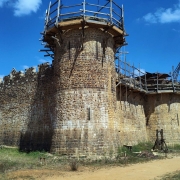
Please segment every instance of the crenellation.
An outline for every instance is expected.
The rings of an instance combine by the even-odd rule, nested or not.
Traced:
[[[3,84],[3,78],[0,78],[0,89]]]
[[[10,84],[11,80],[10,75],[6,75],[8,76],[4,76],[3,79],[4,85],[6,85]]]
[[[36,68],[35,67],[31,67],[27,69],[25,69],[25,76],[32,76],[36,74]]]
[[[63,31],[61,39],[56,30],[52,32],[58,40],[52,42],[54,49],[54,59],[51,65],[49,62],[38,65],[36,72],[36,67],[30,67],[23,72],[12,69],[11,73],[0,80],[0,144],[18,146],[21,151],[45,151],[67,155],[75,155],[80,154],[89,156],[107,154],[112,151],[116,152],[119,146],[128,145],[134,145],[140,142],[151,141],[155,141],[155,129],[164,129],[164,134],[168,143],[180,143],[180,137],[179,113],[180,109],[180,95],[173,93],[162,94],[164,93],[149,94],[140,90],[141,83],[135,78],[117,75],[114,60],[115,47],[120,46],[115,42],[113,34],[107,31],[113,27],[96,28],[89,25],[82,30],[82,23],[79,28],[71,28]],[[122,39],[124,34],[117,32]],[[120,83],[117,87],[117,79],[120,78]],[[59,45],[63,39],[63,43]]]

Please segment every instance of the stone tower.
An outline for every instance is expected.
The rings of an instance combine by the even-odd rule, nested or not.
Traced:
[[[116,119],[115,115],[116,107],[116,76],[114,58],[115,53],[117,48],[123,46],[124,42],[123,13],[123,9],[111,0],[104,6],[94,5],[96,10],[89,8],[90,4],[84,1],[82,4],[82,14],[74,17],[73,11],[63,14],[63,6],[61,6],[61,1],[57,0],[54,4],[50,4],[47,13],[45,25],[45,30],[43,36],[43,41],[47,43],[44,51],[54,58],[53,64],[54,72],[54,87],[56,88],[55,99],[56,108],[54,117],[55,117],[53,125],[54,130],[51,149],[52,152],[57,152],[61,154],[101,154],[114,149],[119,145],[119,138],[118,129],[116,129]],[[58,5],[56,18],[50,17],[54,6]],[[113,12],[113,7],[118,10],[115,15]],[[102,12],[105,8],[106,13]],[[49,50],[53,52],[50,55]],[[68,14],[68,18],[64,17]],[[120,11],[121,13],[117,15]]]

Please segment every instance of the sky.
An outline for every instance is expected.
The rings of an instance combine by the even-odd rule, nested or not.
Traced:
[[[172,70],[172,66],[176,67],[180,61],[180,0],[138,0],[134,1],[130,0],[115,0],[116,3],[124,6],[125,22],[125,30],[128,35],[126,38],[128,45],[122,48],[125,51],[129,53],[126,56],[126,61],[142,70],[149,72],[153,72],[168,73]],[[39,64],[46,62],[51,62],[51,58],[44,57],[44,53],[38,51],[43,48],[39,40],[41,37],[40,32],[42,32],[44,27],[45,10],[48,8],[49,0],[0,0],[0,15],[1,19],[0,30],[0,78],[10,73],[14,67],[17,71],[23,71],[29,67],[35,67]],[[62,0],[62,4],[74,4],[84,1],[82,0]],[[96,4],[101,4],[103,5],[108,1],[104,0],[86,0],[89,2]]]

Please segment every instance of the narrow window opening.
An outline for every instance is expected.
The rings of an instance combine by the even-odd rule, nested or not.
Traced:
[[[120,86],[117,86],[116,89],[116,100],[119,101],[120,101]]]
[[[69,40],[69,48],[68,46],[69,52],[69,61],[71,58],[71,50],[70,52],[71,48],[71,45]]]
[[[90,114],[91,116],[90,112],[90,108],[87,108],[87,120],[90,120],[91,119]]]
[[[177,123],[179,127],[179,118],[177,113]]]

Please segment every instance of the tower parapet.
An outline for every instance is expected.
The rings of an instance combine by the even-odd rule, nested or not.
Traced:
[[[63,43],[63,35],[66,31],[74,29],[82,29],[82,39],[84,35],[84,30],[88,28],[95,28],[100,29],[104,32],[110,34],[113,38],[115,43],[114,48],[125,45],[126,44],[124,36],[127,35],[124,28],[124,10],[123,6],[121,7],[117,4],[116,4],[114,0],[108,0],[105,5],[95,4],[89,3],[85,0],[82,3],[73,5],[64,6],[61,1],[62,0],[58,0],[52,4],[51,1],[48,8],[46,11],[44,30],[42,34],[43,35],[41,40],[44,42],[44,49],[40,51],[48,53],[44,56],[49,56],[54,58],[55,48],[56,47],[54,43],[56,41],[60,47]]]
[[[56,88],[56,117],[53,137],[51,151],[63,154],[100,154],[110,150],[114,150],[119,146],[120,140],[118,128],[115,114],[116,108],[116,76],[114,60],[115,53],[117,48],[125,45],[125,37],[126,33],[124,29],[124,10],[112,0],[108,0],[105,5],[98,5],[89,3],[84,0],[81,4],[63,6],[59,0],[51,4],[46,12],[45,24],[42,41],[45,45],[44,51],[48,54],[44,56],[51,56],[54,60],[54,69]]]

